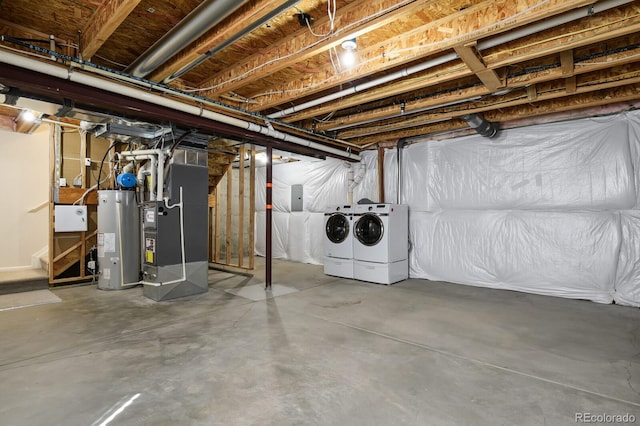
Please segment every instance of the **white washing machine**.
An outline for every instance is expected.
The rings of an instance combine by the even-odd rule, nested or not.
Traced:
[[[332,206],[325,212],[324,252],[324,274],[347,278],[353,278],[353,209],[351,205]]]
[[[354,265],[354,278],[361,280],[383,284],[391,284],[408,278],[408,257],[409,237],[408,206],[393,204],[361,204],[354,207],[353,243]]]

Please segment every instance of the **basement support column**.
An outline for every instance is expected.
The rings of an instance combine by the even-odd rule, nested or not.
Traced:
[[[266,151],[267,158],[266,161],[266,248],[265,271],[265,290],[271,290],[272,282],[272,148],[269,144]]]

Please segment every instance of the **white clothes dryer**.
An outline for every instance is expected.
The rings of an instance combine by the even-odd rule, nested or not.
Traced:
[[[409,228],[408,219],[408,206],[393,204],[363,204],[355,206],[354,217],[354,227],[353,249],[354,259],[364,261],[383,263],[388,263],[408,259],[408,232]]]

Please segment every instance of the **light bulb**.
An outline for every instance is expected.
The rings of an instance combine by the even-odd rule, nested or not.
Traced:
[[[36,118],[35,114],[30,110],[24,110],[21,118],[26,122],[34,122]]]
[[[350,68],[354,66],[356,62],[356,55],[354,50],[345,50],[345,51],[342,56],[342,63],[346,68]]]

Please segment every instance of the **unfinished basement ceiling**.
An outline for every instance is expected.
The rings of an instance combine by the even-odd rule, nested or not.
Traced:
[[[53,36],[56,52],[159,83],[235,107],[225,113],[250,119],[290,134],[301,135],[321,143],[355,151],[396,144],[398,140],[459,131],[473,131],[461,117],[475,112],[504,127],[516,121],[536,117],[595,115],[633,106],[640,97],[640,2],[620,0],[517,0],[453,0],[444,2],[432,0],[322,0],[178,1],[53,0],[48,2],[0,1],[0,34],[48,50]],[[147,74],[136,75],[134,65],[145,59],[140,57],[171,31],[207,7],[222,9],[204,21],[217,23],[190,42],[187,37]],[[350,67],[345,64],[343,42],[355,38],[356,63]],[[0,48],[30,51],[23,44],[4,39]],[[40,60],[52,62],[51,57],[39,52]]]

